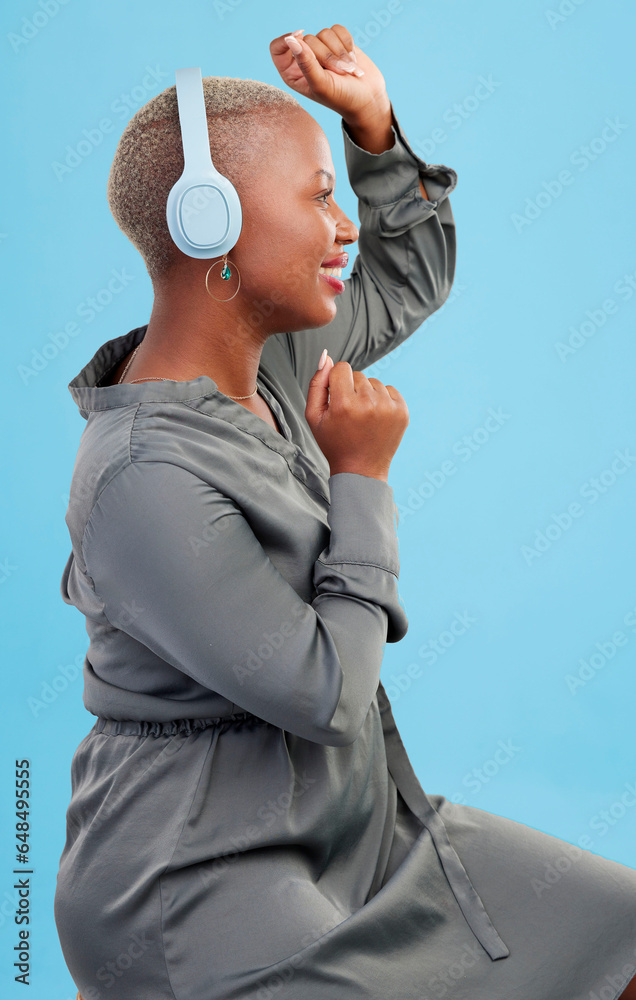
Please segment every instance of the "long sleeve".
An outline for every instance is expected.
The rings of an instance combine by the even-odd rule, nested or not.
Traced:
[[[274,566],[237,504],[187,470],[163,461],[131,462],[110,479],[94,504],[83,535],[82,552],[88,580],[108,622],[148,646],[156,655],[244,710],[311,741],[335,746],[353,743],[362,726],[378,687],[385,642],[397,642],[406,632],[409,624],[397,591],[399,564],[393,489],[383,481],[350,472],[330,477],[329,542],[312,567],[315,596],[311,603],[304,601]],[[203,534],[210,544],[197,545]]]
[[[297,377],[306,397],[309,381],[315,373],[320,352],[325,345],[334,361],[347,360],[355,370],[363,370],[395,349],[447,300],[454,279],[456,260],[456,239],[454,219],[448,195],[457,185],[457,173],[447,166],[428,164],[414,153],[406,138],[393,109],[395,141],[393,147],[377,155],[361,149],[350,136],[345,122],[341,119],[345,156],[350,184],[358,199],[359,228],[358,251],[349,276],[344,279],[345,289],[336,299],[337,316],[314,336],[308,337],[306,331],[286,333],[285,337]],[[424,200],[418,186],[421,174],[431,201]]]

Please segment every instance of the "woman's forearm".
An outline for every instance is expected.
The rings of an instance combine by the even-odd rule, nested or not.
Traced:
[[[345,119],[354,142],[361,148],[378,155],[394,145],[395,139],[391,127],[395,122],[390,101],[386,106],[371,117],[362,122]],[[421,193],[425,200],[429,199],[421,177],[419,177],[419,185]]]

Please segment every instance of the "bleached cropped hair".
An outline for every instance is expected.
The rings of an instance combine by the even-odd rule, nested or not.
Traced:
[[[141,254],[152,282],[164,276],[180,254],[169,233],[166,218],[166,204],[170,189],[183,172],[184,162],[176,90],[173,84],[154,97],[138,110],[126,125],[117,147],[107,182],[107,200],[116,223]],[[264,138],[285,128],[284,116],[287,110],[303,108],[295,97],[273,85],[250,79],[208,76],[202,79],[212,160],[216,168],[232,182],[240,195],[264,155]]]

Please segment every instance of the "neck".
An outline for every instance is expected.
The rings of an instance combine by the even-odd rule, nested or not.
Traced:
[[[201,289],[194,291],[191,284],[179,288],[157,289],[147,330],[131,365],[127,377],[157,376],[179,380],[189,380],[201,375],[208,375],[217,385],[220,391],[231,396],[246,396],[254,390],[263,346],[267,338],[267,332],[250,324],[246,301],[236,302],[242,291],[230,302],[215,302],[206,291],[204,276]],[[221,270],[220,265],[210,273],[210,289],[221,297],[231,295],[236,286],[233,280],[225,282],[215,274]]]

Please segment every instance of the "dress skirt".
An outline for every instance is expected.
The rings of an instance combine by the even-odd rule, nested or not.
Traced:
[[[65,960],[84,1000],[337,1000],[616,1000],[636,970],[636,871],[510,819],[423,792],[396,729],[387,696],[381,684],[359,737],[349,746],[324,746],[299,738],[245,712],[223,719],[178,720],[168,723],[97,719],[71,761],[72,796],[67,815],[67,838],[58,873],[54,912]],[[268,781],[254,761],[268,760]]]

